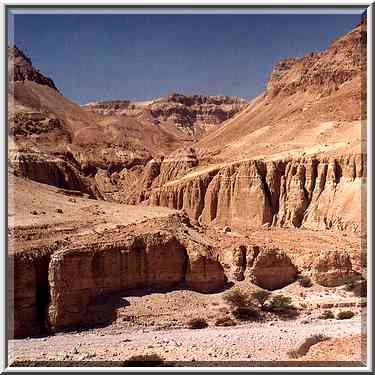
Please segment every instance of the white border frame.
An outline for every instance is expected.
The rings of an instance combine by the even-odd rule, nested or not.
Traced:
[[[67,6],[137,6],[141,7],[152,6],[177,6],[182,8],[186,6],[251,6],[315,6],[348,6],[352,5],[367,7],[367,32],[368,36],[367,43],[367,174],[367,249],[369,269],[368,270],[368,283],[371,287],[367,302],[368,318],[367,326],[370,334],[367,335],[367,367],[361,367],[232,367],[162,367],[158,368],[152,367],[37,367],[6,367],[7,356],[6,317],[4,312],[7,307],[6,302],[7,291],[3,282],[1,289],[1,309],[2,313],[1,330],[3,338],[1,342],[0,365],[2,372],[35,372],[39,373],[54,372],[159,372],[268,372],[344,372],[372,372],[372,301],[372,234],[371,230],[372,220],[372,172],[371,168],[372,156],[372,43],[372,11],[373,5],[372,1],[332,0],[328,2],[323,0],[307,1],[290,0],[286,1],[270,1],[254,2],[243,0],[238,0],[232,3],[228,1],[220,0],[212,1],[186,0],[179,2],[172,0],[165,0],[161,2],[157,0],[149,0],[129,1],[113,0],[107,3],[96,0],[89,1],[83,0],[77,2],[73,0],[60,1],[53,3],[47,0],[32,1],[12,0],[6,1],[0,0],[0,17],[3,26],[0,32],[0,37],[3,42],[7,40],[5,33],[6,10],[5,6]],[[5,53],[7,45],[4,45],[0,53],[1,82],[3,89],[3,99],[0,106],[4,130],[6,125],[6,111],[5,107],[6,91]],[[4,245],[1,260],[3,267],[4,275],[7,254],[5,250],[7,232],[5,228],[7,211],[5,212],[7,197],[5,193],[1,202],[4,214],[1,218],[1,235]],[[5,176],[6,170],[6,140],[0,136],[0,148],[4,156],[0,168],[3,191],[7,191]]]

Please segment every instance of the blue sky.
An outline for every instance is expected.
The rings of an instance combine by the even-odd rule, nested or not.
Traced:
[[[264,88],[273,65],[282,58],[299,56],[326,48],[332,40],[351,30],[360,20],[360,15],[339,15],[244,14],[220,15],[210,14],[193,15],[173,14],[168,15],[148,14],[87,15],[82,14],[40,15],[15,15],[14,32],[16,45],[32,58],[33,64],[52,79],[65,96],[82,104],[92,101],[118,99],[145,100],[175,92],[190,94],[223,95],[235,95],[251,98],[260,93]]]

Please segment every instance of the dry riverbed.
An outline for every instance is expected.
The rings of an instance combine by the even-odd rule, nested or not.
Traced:
[[[125,361],[133,356],[156,354],[168,361],[188,362],[197,364],[202,361],[206,361],[202,365],[211,365],[217,361],[216,365],[224,365],[230,361],[234,361],[233,365],[250,366],[252,361],[291,361],[287,353],[294,348],[306,338],[312,335],[321,334],[334,338],[355,335],[366,332],[365,319],[358,314],[350,320],[315,320],[307,322],[304,318],[286,321],[264,322],[265,323],[253,322],[231,327],[219,327],[211,326],[207,328],[193,330],[184,328],[159,330],[155,329],[126,328],[122,330],[109,330],[99,328],[87,331],[57,334],[49,337],[13,340],[9,341],[10,365],[16,361],[46,361],[47,365],[53,365],[55,360],[59,367],[77,361],[104,366],[103,361],[113,362],[113,365],[122,366],[121,361]],[[361,360],[361,348],[358,348],[358,356],[347,360]]]

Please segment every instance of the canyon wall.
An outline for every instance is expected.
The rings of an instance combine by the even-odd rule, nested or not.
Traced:
[[[223,167],[212,168],[207,172],[193,175],[163,185],[150,191],[147,197],[149,205],[157,205],[186,210],[192,220],[205,224],[231,225],[240,228],[252,226],[269,225],[280,227],[300,227],[320,229],[335,229],[356,231],[360,230],[361,211],[363,204],[362,188],[366,182],[366,160],[363,154],[329,158],[322,155],[314,157],[276,161],[250,160],[233,163]]]
[[[52,252],[56,250],[55,246],[43,246],[43,247],[26,252],[11,254],[8,257],[8,270],[9,274],[8,293],[9,308],[8,331],[10,338],[26,337],[43,333],[46,331],[45,322],[45,310],[49,300],[48,270],[48,266]]]
[[[51,332],[98,324],[107,324],[116,319],[116,306],[120,303],[126,303],[123,297],[130,290],[137,290],[146,293],[152,290],[161,290],[185,288],[203,293],[208,293],[220,290],[224,287],[225,275],[214,248],[191,226],[187,217],[177,214],[158,220],[151,220],[106,232],[93,239],[91,235],[84,235],[62,243],[56,241],[42,251],[36,248],[9,256],[14,283],[9,286],[9,294],[11,319],[10,320],[11,337],[25,337],[47,332]],[[107,300],[117,293],[122,295],[112,303]]]

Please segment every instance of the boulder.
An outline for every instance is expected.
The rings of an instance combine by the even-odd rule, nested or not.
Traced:
[[[312,276],[314,281],[320,285],[328,287],[334,287],[342,285],[345,283],[345,279],[353,275],[352,268],[352,264],[349,255],[345,252],[341,252],[336,250],[330,251],[322,251],[318,258],[314,261],[313,266]]]
[[[280,289],[296,280],[298,272],[297,267],[292,262],[290,258],[283,252],[277,249],[262,249],[256,257],[250,270],[250,278],[253,283],[265,289],[270,290]]]

